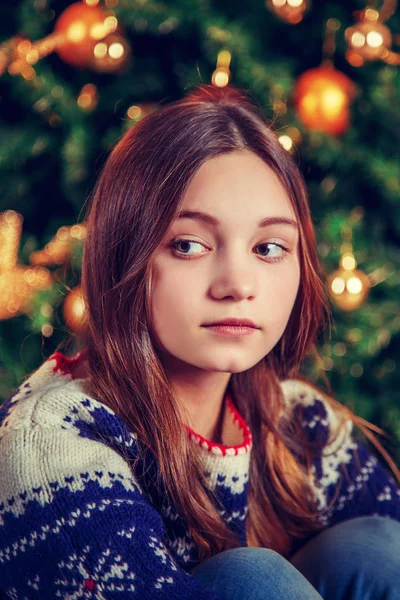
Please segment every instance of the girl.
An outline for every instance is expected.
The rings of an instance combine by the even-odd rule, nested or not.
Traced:
[[[399,482],[399,470],[368,429],[376,429],[299,376],[299,368],[328,315],[328,303],[317,255],[305,184],[299,170],[257,108],[243,91],[201,84],[183,99],[158,108],[124,135],[107,160],[90,203],[82,276],[89,318],[84,349],[70,359],[60,349],[31,374],[2,407],[0,417],[0,588],[8,598],[161,599],[400,600],[400,490],[388,471],[352,434],[353,423],[383,452]]]

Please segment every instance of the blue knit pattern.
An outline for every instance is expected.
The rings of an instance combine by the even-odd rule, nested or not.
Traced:
[[[73,599],[119,600],[138,599],[219,600],[217,592],[203,587],[188,571],[200,561],[186,521],[181,518],[158,475],[158,467],[153,455],[145,451],[137,437],[119,416],[87,393],[84,380],[74,376],[74,369],[82,357],[68,359],[57,352],[40,366],[0,408],[0,597],[22,600]],[[320,515],[324,528],[360,515],[380,515],[400,521],[400,491],[387,470],[362,444],[354,440],[350,421],[342,425],[331,407],[317,390],[302,381],[288,380],[281,383],[289,415],[300,422],[308,440],[322,441],[325,447],[313,464],[315,498],[321,511],[333,501],[328,511]],[[242,545],[246,546],[247,501],[250,457],[253,451],[251,433],[227,393],[222,433],[223,445],[210,442],[188,428],[188,435],[202,456],[207,487],[218,495],[218,512]],[[136,463],[134,476],[131,467],[133,459]]]

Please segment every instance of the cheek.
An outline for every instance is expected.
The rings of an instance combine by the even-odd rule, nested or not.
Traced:
[[[267,306],[274,312],[276,316],[281,316],[283,318],[288,317],[294,305],[299,287],[300,277],[300,270],[297,262],[287,266],[280,272],[276,271],[268,281],[266,285],[265,295],[267,299]]]
[[[177,326],[178,322],[183,324],[188,322],[189,324],[199,318],[199,308],[196,303],[200,296],[200,292],[196,291],[199,286],[199,281],[198,277],[183,276],[170,270],[167,274],[165,269],[154,273],[152,289],[152,300],[151,305],[154,323],[159,330],[166,330]]]

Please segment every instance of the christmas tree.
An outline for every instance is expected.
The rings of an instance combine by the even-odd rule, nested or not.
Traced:
[[[167,3],[156,0],[89,0],[72,4],[65,0],[26,0],[2,5],[0,54],[1,144],[0,259],[0,402],[69,335],[78,349],[85,303],[79,295],[80,264],[86,229],[81,217],[103,161],[122,134],[159,105],[182,97],[191,86],[202,82],[246,88],[271,120],[283,146],[294,155],[307,181],[320,254],[327,273],[332,297],[333,322],[318,346],[322,361],[318,368],[306,362],[303,372],[318,380],[325,373],[338,400],[388,433],[391,439],[379,439],[395,459],[400,459],[399,347],[400,231],[400,56],[398,51],[400,20],[395,1],[375,2],[368,7],[361,0],[236,2],[200,0],[172,0]]]

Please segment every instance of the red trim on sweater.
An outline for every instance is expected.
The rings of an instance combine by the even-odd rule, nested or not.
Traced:
[[[76,367],[80,364],[81,360],[85,358],[87,354],[87,349],[85,348],[73,357],[68,357],[60,352],[56,352],[51,355],[48,360],[56,360],[56,364],[53,368],[53,372],[55,373],[59,371],[63,375],[71,375],[72,379],[76,379],[74,373]]]
[[[234,450],[234,454],[237,455],[242,448],[242,453],[248,453],[252,440],[251,432],[245,421],[238,411],[233,402],[231,395],[226,391],[226,403],[227,409],[234,415],[234,422],[237,422],[239,427],[243,432],[243,443],[238,445],[225,445],[212,442],[194,431],[194,430],[187,425],[185,426],[191,438],[196,440],[207,450],[211,453],[215,453],[214,448],[218,448],[218,454],[223,455],[231,454],[231,450]]]

